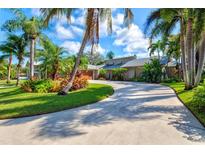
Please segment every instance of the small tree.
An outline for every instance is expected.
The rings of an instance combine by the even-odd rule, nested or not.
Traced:
[[[109,51],[106,56],[107,59],[113,59],[115,56],[114,52],[110,51]]]
[[[150,63],[148,63],[144,64],[143,68],[142,77],[144,80],[144,81],[154,83],[159,83],[161,81],[162,71],[162,66],[160,65],[160,61],[157,59],[152,59]]]

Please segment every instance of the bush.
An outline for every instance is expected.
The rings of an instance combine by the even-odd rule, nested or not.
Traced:
[[[21,83],[21,87],[24,91],[29,92],[45,93],[46,93],[50,92],[52,87],[53,87],[53,82],[50,80],[27,80],[29,81],[25,81],[22,85]]]
[[[127,71],[127,69],[125,68],[117,68],[112,70],[112,76],[113,74],[112,79],[115,80],[124,80],[125,78],[124,79],[125,74]]]
[[[88,77],[86,76],[81,75],[77,75],[74,80],[73,85],[71,88],[71,92],[73,90],[77,90],[83,88],[85,88],[88,84]],[[68,80],[67,79],[62,81],[61,80],[60,86],[61,84],[61,88],[63,88],[68,84]]]
[[[25,81],[22,85],[21,83],[21,87],[24,91],[29,92],[43,93],[54,92],[58,92],[67,85],[68,81],[68,79],[62,79],[57,81],[47,80],[36,80],[30,81],[32,80]],[[83,76],[78,74],[75,78],[73,83],[73,87],[72,85],[71,90],[77,90],[83,88],[85,88],[88,84],[88,78],[87,76]]]
[[[199,110],[204,111],[205,111],[205,80],[204,83],[200,86],[198,86],[194,92],[194,95],[192,101],[193,105],[197,107]]]
[[[159,83],[161,80],[162,72],[162,68],[159,60],[157,59],[152,59],[150,63],[148,63],[144,64],[143,68],[142,77],[144,80],[144,81],[154,83]]]
[[[59,81],[51,81],[53,82],[52,89],[51,87],[50,92],[59,92],[62,88],[60,79]]]
[[[165,83],[169,83],[180,82],[181,80],[177,77],[173,77],[165,79],[162,81]]]
[[[103,79],[101,78],[105,79],[106,77],[106,73],[108,72],[104,69],[100,69],[99,74],[99,79]]]

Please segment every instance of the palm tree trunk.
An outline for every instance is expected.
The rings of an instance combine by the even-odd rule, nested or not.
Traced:
[[[199,52],[199,62],[198,63],[197,74],[196,74],[194,86],[197,86],[199,83],[201,79],[201,76],[203,71],[205,59],[205,32],[203,35],[202,42],[200,43]]]
[[[89,33],[88,29],[86,29],[81,45],[81,46],[76,59],[75,64],[70,77],[68,81],[68,84],[57,94],[60,95],[66,95],[68,91],[69,91],[73,84],[73,82],[75,78],[80,62],[81,57],[82,57],[85,46],[86,46],[89,34]]]
[[[183,21],[184,23],[183,18],[181,18],[180,23],[180,46],[182,55],[181,59],[182,67],[183,79],[186,84],[187,82],[187,76],[186,61],[186,55],[185,48],[184,44],[185,46],[184,37],[184,26]]]
[[[7,71],[8,69],[7,79],[7,83],[10,83],[11,72],[12,62],[12,58],[13,60],[12,56],[12,52],[10,50],[9,62],[8,67]]]
[[[19,64],[17,66],[17,79],[16,86],[18,86],[19,85],[20,77],[21,63],[19,60]]]
[[[193,65],[192,59],[193,61],[192,56],[192,42],[193,44],[192,39],[192,21],[189,17],[187,25],[186,45],[186,50],[188,58],[187,64],[188,70],[187,68],[188,73],[188,77],[186,85],[185,89],[186,87],[187,91],[188,89],[192,89],[193,87],[192,83],[193,79],[192,72],[192,63]]]
[[[29,75],[30,80],[33,80],[34,76],[34,55],[35,51],[34,53],[35,47],[35,39],[31,39],[30,46],[30,77]]]

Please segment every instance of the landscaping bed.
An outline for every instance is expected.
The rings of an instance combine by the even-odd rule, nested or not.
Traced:
[[[205,112],[203,110],[199,109],[198,103],[199,104],[203,102],[199,102],[197,103],[193,101],[194,96],[196,89],[188,90],[184,90],[184,83],[182,82],[174,82],[172,83],[162,83],[162,85],[165,85],[171,87],[176,93],[180,99],[184,104],[198,119],[205,127]]]
[[[66,96],[60,96],[55,94],[57,93],[31,93],[23,92],[21,88],[17,87],[9,87],[0,89],[0,119],[13,118],[37,115],[54,112],[63,110],[77,107],[89,104],[94,103],[103,99],[113,94],[113,89],[110,85],[96,84],[90,83],[87,88],[81,89],[76,91],[68,92],[70,93]]]

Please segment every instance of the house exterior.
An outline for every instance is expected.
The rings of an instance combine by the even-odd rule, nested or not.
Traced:
[[[105,64],[102,68],[106,70],[107,70],[106,78],[108,79],[112,79],[112,70],[118,68],[122,68],[122,66],[131,61],[136,59],[136,56],[128,56],[130,57],[125,57],[112,59],[108,60],[105,61]]]
[[[126,74],[125,75],[125,79],[128,80],[140,77],[143,70],[143,67],[145,63],[148,63],[152,61],[150,60],[156,57],[142,58],[136,58],[136,56],[128,56],[130,57],[125,57],[112,59],[108,60],[105,61],[104,65],[99,66],[89,65],[87,71],[87,75],[91,76],[90,77],[90,79],[97,79],[99,74],[99,70],[102,69],[103,69],[107,70],[106,77],[106,79],[111,80],[112,78],[112,73],[113,69],[120,68],[126,68],[127,70]],[[182,72],[177,72],[176,65],[176,63],[172,61],[170,62],[167,61],[169,60],[165,57],[161,57],[160,62],[163,66],[167,65],[166,72],[168,76],[169,77],[173,77],[181,73]],[[85,74],[86,76],[86,73],[84,73]]]

